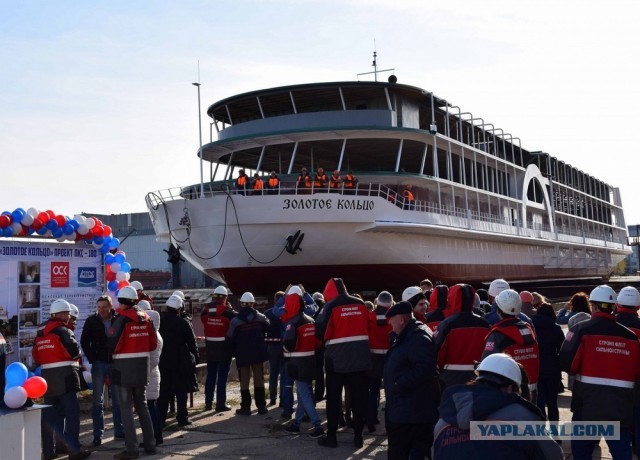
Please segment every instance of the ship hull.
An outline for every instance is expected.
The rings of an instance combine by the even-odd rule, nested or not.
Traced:
[[[156,232],[160,238],[175,244],[187,260],[204,272],[238,292],[247,291],[269,294],[293,284],[302,284],[310,291],[322,290],[329,277],[342,277],[351,291],[397,290],[418,283],[425,278],[450,284],[462,282],[478,285],[499,277],[514,281],[606,277],[625,251],[585,243],[584,237],[559,242],[556,236],[494,226],[485,222],[480,224],[465,218],[404,209],[379,196],[348,196],[320,193],[310,196],[285,195],[269,196],[218,195],[202,199],[168,201],[150,209]],[[292,254],[286,250],[287,236],[303,236],[299,249]]]

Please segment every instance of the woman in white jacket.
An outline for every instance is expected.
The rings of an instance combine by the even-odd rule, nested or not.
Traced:
[[[160,322],[160,317],[159,313],[151,309],[150,303],[145,300],[141,300],[138,304],[149,316],[153,323],[156,332],[158,343],[157,348],[150,353],[150,377],[149,382],[146,388],[146,394],[147,402],[153,425],[156,445],[161,445],[163,442],[162,432],[157,411],[156,401],[159,396],[160,380],[160,372],[158,367],[163,344],[163,340],[159,332]]]

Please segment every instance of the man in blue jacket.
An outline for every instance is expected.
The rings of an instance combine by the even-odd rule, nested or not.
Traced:
[[[437,360],[430,330],[423,324],[416,321],[411,312],[413,308],[409,302],[403,301],[396,304],[387,311],[386,316],[392,328],[390,348],[387,353],[384,369],[385,394],[386,398],[386,427],[388,438],[388,459],[407,459],[412,451],[422,458],[429,457],[433,438],[433,427],[438,418],[439,390],[436,384],[437,375],[436,366]]]

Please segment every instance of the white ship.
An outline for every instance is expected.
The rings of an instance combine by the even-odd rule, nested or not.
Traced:
[[[349,290],[402,288],[426,278],[449,283],[463,282],[478,284],[500,277],[513,281],[524,281],[606,277],[630,251],[619,190],[546,153],[526,151],[518,138],[424,89],[397,83],[393,75],[388,82],[333,82],[278,87],[233,96],[211,105],[207,110],[218,137],[201,148],[209,179],[194,185],[149,193],[146,200],[158,238],[174,245],[189,262],[236,291],[272,292],[291,283],[303,283],[309,290],[321,290],[329,277],[343,277]],[[344,180],[349,171],[359,179],[356,183],[338,185],[312,181],[318,167],[323,167],[328,178],[337,169]],[[251,180],[257,171],[266,184],[263,190],[245,192],[235,185],[240,169],[244,169]],[[307,168],[312,180],[309,188],[295,184],[302,168]],[[266,188],[270,172],[275,171],[281,181],[276,189]],[[415,200],[409,203],[402,193],[409,184]]]

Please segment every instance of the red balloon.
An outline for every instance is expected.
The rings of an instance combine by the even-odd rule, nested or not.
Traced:
[[[37,217],[38,221],[39,220],[44,224],[46,224],[50,218],[50,216],[45,212],[40,212]]]
[[[129,281],[124,280],[118,283],[118,289],[122,289],[124,287],[129,285],[130,284]]]
[[[5,215],[0,215],[0,228],[4,228],[10,225],[11,223],[11,219],[9,216]]]
[[[100,225],[95,225],[92,230],[94,235],[97,236],[103,236],[104,228]]]
[[[42,221],[38,218],[35,218],[32,224],[33,229],[36,230],[40,229],[44,225]]]
[[[54,217],[59,227],[63,227],[66,223],[66,219],[65,217],[61,215],[58,215]]]
[[[111,272],[106,275],[106,280],[110,282],[111,281],[115,281],[116,279],[116,273]]]
[[[52,210],[48,210],[44,212],[46,212],[46,213],[49,217],[49,219],[53,219],[57,216],[55,214]]]
[[[34,399],[42,397],[46,393],[47,389],[47,383],[45,379],[39,376],[34,376],[27,379],[22,385],[27,394],[27,397]]]
[[[112,273],[112,271],[109,264],[105,264],[105,267],[106,273]]]
[[[112,233],[112,229],[111,227],[107,225],[103,225],[103,236],[110,236]]]
[[[25,226],[21,224],[21,231],[19,232],[19,236],[24,236],[26,235],[28,231],[28,227],[25,227]]]

